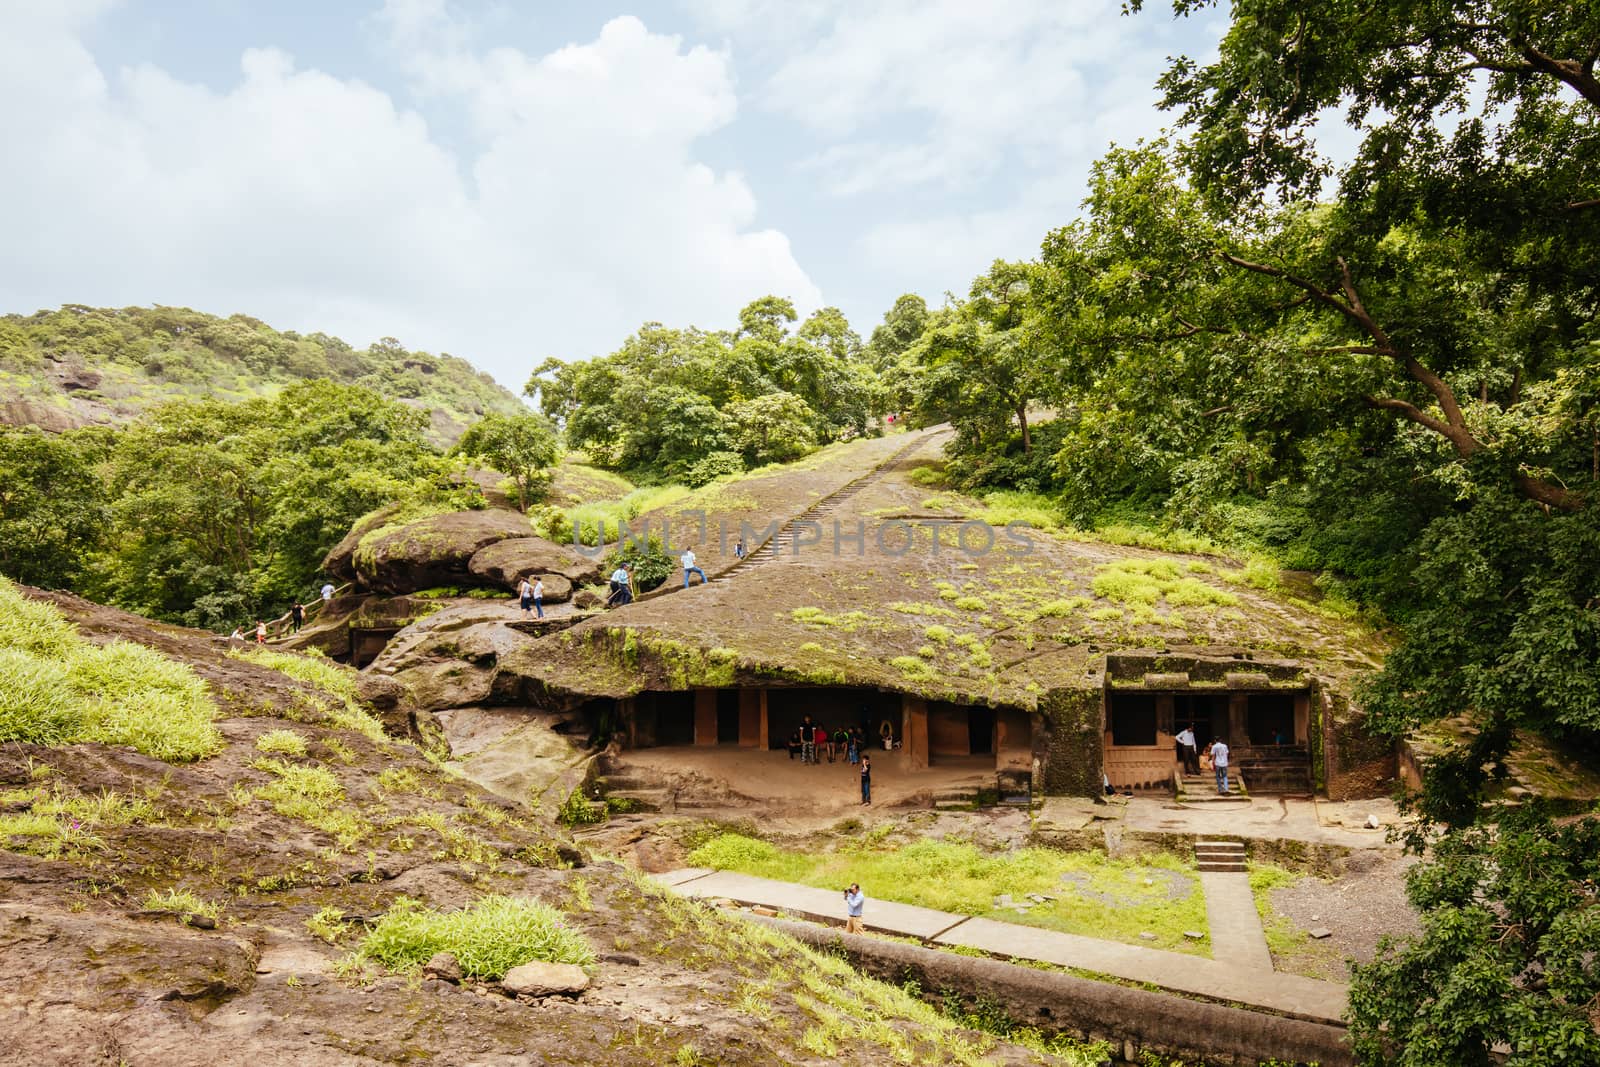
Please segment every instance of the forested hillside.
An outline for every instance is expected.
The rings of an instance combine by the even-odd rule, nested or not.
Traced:
[[[429,413],[428,434],[440,444],[450,444],[473,420],[490,413],[516,414],[522,407],[511,394],[461,358],[408,350],[390,337],[361,350],[327,334],[280,331],[244,314],[223,318],[177,307],[102,309],[70,304],[58,310],[0,317],[0,421],[58,431],[93,424],[120,423],[162,401],[194,396],[237,400],[269,395],[291,383],[318,378],[364,387]]]

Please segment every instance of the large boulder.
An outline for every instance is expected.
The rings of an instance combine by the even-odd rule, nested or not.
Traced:
[[[513,587],[524,577],[543,576],[545,580],[544,598],[548,602],[566,601],[573,586],[600,579],[599,563],[572,550],[543,538],[529,536],[501,540],[479,550],[469,562],[469,571],[487,585]]]
[[[357,577],[353,556],[365,535],[383,526],[400,509],[397,503],[380,509],[362,518],[352,528],[327,554],[321,564],[322,572],[345,582],[355,581]]]
[[[507,539],[528,537],[531,531],[524,515],[498,508],[433,516],[393,528],[379,527],[362,536],[350,559],[358,582],[372,590],[385,593],[407,593],[431,588],[481,584],[468,570],[469,561],[484,547]]]

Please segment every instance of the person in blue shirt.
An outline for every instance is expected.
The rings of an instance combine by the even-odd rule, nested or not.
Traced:
[[[632,599],[631,582],[631,572],[628,565],[621,565],[610,575],[610,584],[611,592],[607,602],[611,605],[620,605],[630,603]]]
[[[858,884],[854,883],[844,892],[844,897],[847,907],[847,916],[846,933],[859,934],[864,933],[863,921],[864,897]]]

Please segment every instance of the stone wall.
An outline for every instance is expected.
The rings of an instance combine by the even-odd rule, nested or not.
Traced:
[[[1096,687],[1079,689],[1051,689],[1040,698],[1033,742],[1035,791],[1050,795],[1099,796],[1103,794],[1103,690]]]
[[[809,924],[757,918],[807,943],[844,956],[861,971],[898,985],[914,980],[929,998],[951,991],[966,1005],[997,1005],[1014,1020],[1049,1034],[1065,1033],[1079,1039],[1110,1041],[1116,1048],[1117,1063],[1139,1063],[1145,1053],[1211,1065],[1255,1065],[1262,1062],[1314,1063],[1324,1067],[1348,1067],[1354,1063],[1342,1027],[1261,1013],[1016,965],[997,960],[960,956],[919,946],[854,935]]]
[[[1396,743],[1388,739],[1370,736],[1364,728],[1364,716],[1351,707],[1344,695],[1324,689],[1319,695],[1323,703],[1323,764],[1326,794],[1329,799],[1337,801],[1385,796],[1392,793],[1399,770]]]

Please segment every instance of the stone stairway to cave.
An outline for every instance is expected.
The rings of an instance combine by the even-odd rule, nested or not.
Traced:
[[[1188,806],[1203,806],[1215,804],[1231,805],[1250,802],[1243,776],[1235,769],[1230,767],[1229,780],[1230,795],[1225,796],[1219,795],[1216,790],[1215,775],[1209,771],[1198,774],[1183,774],[1176,779],[1176,798],[1179,803]]]
[[[747,558],[724,571],[719,577],[724,577],[741,569],[766,565],[781,561],[786,556],[791,559],[796,555],[797,526],[803,522],[825,523],[836,515],[844,504],[864,487],[881,476],[892,465],[904,458],[931,438],[934,434],[925,432],[914,435],[914,439],[893,453],[879,464],[811,505],[808,509],[791,519],[763,544],[750,553]]]

